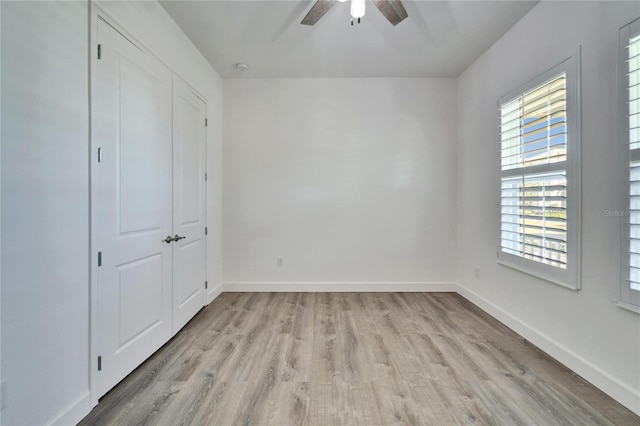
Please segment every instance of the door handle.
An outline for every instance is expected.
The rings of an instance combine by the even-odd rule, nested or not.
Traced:
[[[170,235],[165,238],[166,239],[161,240],[161,241],[166,243],[168,244],[172,242],[173,240],[173,239]]]
[[[180,236],[177,234],[173,237],[173,241],[178,241],[182,239],[184,239],[187,237],[185,236]]]

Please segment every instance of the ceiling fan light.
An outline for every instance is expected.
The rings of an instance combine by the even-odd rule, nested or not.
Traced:
[[[357,19],[363,17],[365,14],[365,0],[351,0],[351,14],[352,18]]]

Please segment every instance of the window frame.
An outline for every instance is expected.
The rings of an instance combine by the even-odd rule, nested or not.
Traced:
[[[497,263],[572,290],[580,290],[581,286],[581,101],[580,45],[573,52],[555,65],[500,97],[497,102],[497,138],[498,143],[496,168],[497,172],[497,210],[495,215],[497,222]],[[551,80],[565,72],[566,92],[566,159],[564,163],[567,182],[566,188],[567,194],[566,208],[567,268],[563,269],[515,255],[503,252],[501,248],[501,228],[502,182],[503,175],[501,153],[500,108],[504,105],[531,90]],[[553,165],[544,165],[541,171],[554,171]],[[534,174],[536,166],[530,166]]]
[[[640,16],[619,29],[617,56],[617,115],[618,119],[616,124],[618,144],[621,153],[617,159],[621,165],[620,169],[622,188],[620,196],[622,208],[621,233],[620,277],[616,300],[616,305],[640,314],[640,290],[632,289],[628,280],[629,272],[630,239],[629,234],[630,216],[629,187],[629,172],[631,155],[629,135],[629,124],[627,69],[627,59],[626,48],[631,37],[640,35]]]

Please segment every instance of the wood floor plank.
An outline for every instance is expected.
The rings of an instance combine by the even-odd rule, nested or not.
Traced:
[[[640,425],[640,418],[463,298],[451,293],[223,293],[184,327],[182,331],[100,400],[98,405],[80,425],[386,425],[522,424],[527,425]]]

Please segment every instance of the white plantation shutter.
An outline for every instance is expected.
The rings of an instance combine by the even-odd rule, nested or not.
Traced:
[[[522,95],[501,107],[501,162],[503,171],[515,168],[521,168],[538,164],[546,164],[566,160],[566,98],[565,77],[564,73],[552,80]]]
[[[566,229],[566,175],[564,171],[559,172],[502,178],[501,248],[504,252],[560,268],[565,269],[567,264]]]
[[[500,161],[499,216],[499,241],[498,260],[502,263],[572,288],[579,288],[577,277],[577,251],[578,239],[575,235],[579,221],[577,211],[579,193],[576,189],[578,180],[579,137],[576,130],[572,135],[569,129],[577,127],[577,86],[574,80],[569,88],[570,76],[576,79],[577,60],[572,57],[499,100]]]
[[[626,146],[627,162],[628,169],[627,174],[628,181],[626,194],[627,204],[625,253],[623,267],[624,271],[621,289],[621,301],[640,307],[640,19],[622,28],[620,35],[620,55],[621,85],[623,112],[623,140]]]

